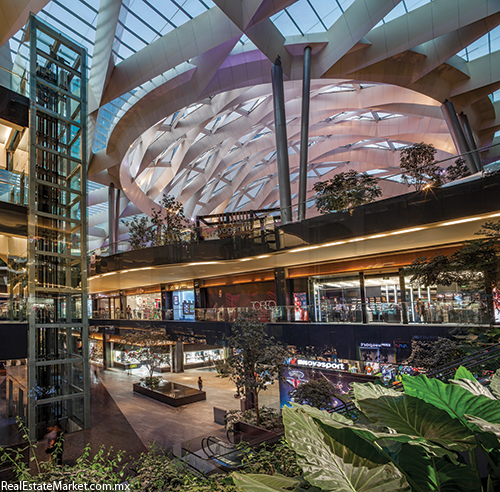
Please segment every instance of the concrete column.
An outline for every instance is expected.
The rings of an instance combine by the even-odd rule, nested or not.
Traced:
[[[288,150],[288,143],[286,129],[286,119],[284,97],[283,76],[280,57],[278,56],[272,69],[272,80],[276,142],[279,192],[281,213],[281,223],[286,224],[292,222],[291,195]]]
[[[445,100],[442,106],[442,111],[446,122],[458,153],[463,155],[466,165],[473,174],[477,172],[476,166],[473,159],[470,154],[470,149],[459,121],[453,105],[450,100]]]
[[[465,113],[461,112],[458,117],[463,129],[464,135],[467,141],[469,147],[471,151],[471,155],[474,161],[476,167],[480,172],[483,168],[482,163],[479,154],[471,127],[467,116]]]
[[[309,118],[310,94],[311,62],[311,47],[307,46],[304,50],[303,79],[302,102],[301,130],[300,151],[299,183],[298,212],[298,221],[305,220],[306,216],[307,183],[308,159],[308,140]]]
[[[183,342],[181,341],[176,341],[175,343],[172,363],[173,361],[172,368],[172,372],[178,373],[183,372],[184,372],[183,359]]]

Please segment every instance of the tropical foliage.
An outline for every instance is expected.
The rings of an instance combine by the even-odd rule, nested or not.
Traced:
[[[378,179],[365,173],[358,174],[354,169],[349,171],[338,173],[332,179],[322,182],[318,182],[312,187],[316,194],[316,207],[319,212],[324,213],[338,212],[350,210],[355,207],[371,202],[383,195],[378,185]]]
[[[287,441],[296,455],[297,462],[303,473],[299,479],[276,474],[272,477],[255,474],[234,474],[234,481],[244,491],[304,490],[304,481],[322,491],[359,492],[413,491],[417,492],[440,491],[476,491],[491,492],[498,490],[500,473],[500,401],[495,394],[476,381],[470,372],[463,368],[459,368],[453,381],[447,383],[422,376],[403,376],[404,393],[372,383],[354,384],[353,397],[362,414],[356,421],[310,407],[293,404],[292,408],[284,408],[283,413]],[[482,479],[478,463],[480,455],[488,461],[489,476]],[[494,375],[492,387],[499,389],[500,375]],[[464,455],[468,456],[469,463],[465,462]]]
[[[283,423],[281,415],[281,412],[273,408],[263,406],[263,407],[259,409],[259,414],[260,420],[259,427],[272,431],[283,430]],[[240,410],[230,410],[226,412],[225,421],[225,426],[227,430],[232,430],[235,423],[239,421],[255,425],[257,425],[257,414],[256,409],[249,409],[244,411]]]
[[[435,339],[425,340],[413,339],[411,343],[411,353],[404,363],[410,366],[421,368],[428,371],[451,362],[466,354],[460,347],[458,341],[451,339],[440,337]]]
[[[242,313],[232,326],[232,335],[227,338],[227,345],[232,352],[226,360],[231,368],[231,378],[239,388],[243,388],[247,399],[250,397],[256,412],[256,425],[260,425],[259,403],[258,398],[260,392],[265,390],[279,378],[283,367],[283,363],[287,355],[285,349],[268,336],[266,325],[258,321],[258,313],[254,311]]]
[[[295,389],[289,392],[289,397],[290,395],[295,403],[304,404],[320,409],[330,411],[334,409],[334,400],[341,398],[336,392],[331,382],[325,379],[320,380],[311,380],[301,384]]]

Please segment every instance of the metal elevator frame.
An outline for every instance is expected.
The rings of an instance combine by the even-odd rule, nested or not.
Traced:
[[[87,56],[84,48],[30,14],[25,34],[30,53],[29,80],[30,116],[28,219],[28,278],[26,295],[28,302],[28,320],[27,425],[31,439],[40,439],[48,426],[60,423],[66,432],[89,428],[91,424],[87,286]]]

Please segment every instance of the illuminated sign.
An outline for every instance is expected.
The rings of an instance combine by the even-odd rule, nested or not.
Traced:
[[[316,369],[334,370],[343,371],[347,371],[347,364],[336,362],[319,361],[315,360],[299,359],[290,359],[290,365],[295,365],[301,367],[308,367]]]

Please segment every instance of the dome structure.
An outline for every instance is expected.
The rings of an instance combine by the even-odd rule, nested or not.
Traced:
[[[384,197],[407,191],[397,175],[400,147],[420,142],[434,145],[445,168],[458,154],[441,106],[448,99],[457,113],[464,113],[468,118],[483,164],[497,160],[498,105],[500,41],[500,3],[496,0],[188,0],[74,0],[70,8],[59,0],[19,0],[6,4],[0,42],[2,66],[15,70],[23,64],[22,29],[30,10],[87,48],[89,55],[89,92],[88,97],[90,149],[89,170],[89,249],[97,248],[108,243],[108,186],[118,189],[119,240],[128,237],[124,221],[141,214],[148,214],[166,192],[182,202],[187,216],[279,207],[271,79],[272,63],[280,55],[284,76],[292,203],[297,204],[303,52],[306,46],[312,47],[312,68],[307,196],[310,200],[314,183],[350,169],[379,176]],[[308,216],[314,213],[313,199],[308,201]]]

